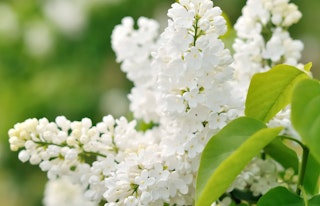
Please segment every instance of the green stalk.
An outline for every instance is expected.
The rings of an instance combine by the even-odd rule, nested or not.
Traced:
[[[309,155],[309,148],[306,147],[303,143],[298,140],[294,138],[285,136],[281,136],[282,139],[287,139],[295,142],[298,143],[301,147],[303,151],[302,155],[302,159],[299,171],[298,181],[297,185],[296,194],[300,196],[303,188],[303,184],[305,176],[306,169]]]
[[[199,30],[198,23],[199,19],[196,15],[195,19],[195,23],[194,28],[195,32],[194,30],[194,37],[193,46],[196,46],[196,42],[198,37],[198,28]]]
[[[309,149],[305,146],[301,147],[303,148],[302,160],[300,169],[299,174],[298,182],[296,192],[296,194],[300,196],[301,194],[302,187],[305,175],[307,164],[308,159],[309,155]]]

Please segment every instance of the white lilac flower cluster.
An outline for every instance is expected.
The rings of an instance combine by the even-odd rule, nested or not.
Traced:
[[[294,187],[295,183],[297,183],[297,175],[294,175],[294,172],[292,168],[289,169],[285,171],[284,170],[286,182],[279,182],[279,170],[281,170],[277,164],[271,159],[265,159],[265,160],[258,158],[254,158],[241,173],[229,189],[230,190],[236,189],[242,191],[248,191],[252,192],[252,195],[258,197],[259,195],[263,195],[269,191],[270,189],[281,185],[287,187]]]
[[[295,4],[289,2],[289,0],[248,0],[245,6],[242,10],[242,15],[237,21],[234,27],[236,31],[237,36],[233,45],[234,53],[234,61],[232,64],[234,71],[233,91],[240,101],[244,102],[251,78],[256,73],[266,71],[278,64],[286,64],[302,68],[302,65],[298,63],[303,47],[303,43],[299,40],[293,40],[290,36],[288,29],[292,24],[298,22],[302,15]],[[244,190],[249,188],[253,195],[257,196],[265,194],[269,189],[281,185],[291,188],[296,181],[290,181],[286,184],[279,180],[278,174],[281,169],[273,160],[262,160],[258,158],[252,161],[237,178],[229,190],[235,189]],[[278,113],[277,116],[268,123],[271,126],[277,126],[281,125],[285,127],[283,133],[297,137],[290,120],[290,107],[288,107]]]
[[[142,168],[148,162],[150,165],[156,162],[156,153],[149,151],[148,155],[151,159],[147,159],[142,154],[148,152],[147,149],[149,143],[153,145],[152,139],[146,141],[147,137],[143,136],[135,130],[136,121],[128,122],[124,117],[116,120],[111,116],[104,117],[103,121],[93,126],[91,120],[87,118],[77,121],[71,122],[62,116],[58,116],[55,122],[49,122],[46,118],[38,119],[29,119],[22,123],[16,124],[14,128],[9,131],[11,150],[15,151],[22,148],[19,152],[19,159],[24,162],[28,161],[32,164],[38,164],[42,170],[47,172],[49,180],[64,177],[69,178],[71,182],[80,184],[85,191],[85,195],[88,199],[99,202],[104,192],[108,193],[107,179],[114,179],[118,173],[127,173],[126,169],[135,163],[136,168],[130,168],[136,172],[140,163]],[[127,186],[130,188],[124,188],[125,192],[130,192],[134,179],[130,179]],[[137,162],[132,161],[142,161],[145,163]],[[113,197],[107,197],[108,200]],[[128,174],[134,178],[135,176]],[[117,185],[116,183],[112,188]]]
[[[242,10],[242,16],[239,18],[234,27],[237,33],[237,37],[233,45],[234,51],[234,61],[233,66],[235,70],[235,78],[237,81],[237,88],[241,91],[237,93],[244,96],[241,97],[244,98],[251,78],[255,73],[265,71],[269,69],[274,65],[283,63],[295,66],[299,66],[298,61],[301,56],[301,52],[303,48],[303,43],[298,40],[293,40],[290,36],[288,29],[294,23],[298,22],[302,15],[295,4],[289,2],[289,0],[248,0],[246,5]]]
[[[266,71],[278,64],[288,64],[302,69],[304,66],[298,63],[304,46],[301,41],[292,39],[288,30],[291,25],[298,22],[302,15],[295,4],[289,2],[289,0],[248,0],[246,5],[242,10],[242,15],[237,21],[234,27],[236,31],[237,36],[233,45],[234,53],[234,61],[232,65],[234,69],[234,95],[244,103],[246,96],[250,81],[252,77],[255,73]],[[292,127],[290,120],[290,108],[288,107],[278,114],[269,124],[275,126],[281,125],[285,126],[284,133],[297,137],[296,133]]]
[[[128,79],[132,81],[134,85],[129,96],[130,104],[130,109],[136,118],[142,119],[146,122],[151,122],[149,121],[158,122],[159,120],[159,115],[154,106],[156,102],[156,98],[154,93],[155,79],[154,71],[151,67],[152,58],[151,53],[155,48],[159,35],[159,24],[154,20],[148,19],[144,17],[140,17],[137,23],[138,29],[134,31],[134,20],[130,17],[126,17],[122,20],[122,24],[115,27],[112,34],[112,47],[116,54],[118,62],[122,62],[121,67],[122,71],[126,72]]]
[[[68,178],[61,177],[61,178],[53,180],[48,180],[48,181],[45,188],[44,195],[43,204],[46,206],[58,206],[56,205],[63,206],[96,206],[97,204],[87,199],[83,196],[83,191],[79,185],[77,184],[72,183]]]
[[[136,130],[136,121],[129,122],[123,117],[115,119],[111,116],[104,117],[102,122],[95,125],[88,119],[72,122],[61,116],[56,118],[55,122],[50,122],[46,119],[29,119],[22,123],[18,123],[9,132],[11,149],[19,152],[19,159],[24,162],[28,161],[32,164],[39,164],[40,168],[48,173],[49,179],[66,178],[72,183],[78,183],[81,190],[87,198],[95,203],[104,202],[105,206],[130,205],[152,206],[175,205],[192,205],[195,197],[195,180],[201,154],[208,140],[231,120],[242,114],[243,100],[233,97],[234,91],[240,91],[232,86],[239,81],[241,75],[247,77],[254,73],[268,68],[279,61],[296,63],[302,46],[299,42],[291,40],[285,29],[301,17],[296,8],[286,1],[249,0],[236,26],[239,35],[234,45],[236,51],[234,62],[229,51],[219,37],[226,32],[226,22],[219,7],[214,7],[211,0],[181,0],[171,6],[168,12],[169,19],[167,28],[160,34],[158,32],[159,26],[156,21],[145,18],[139,18],[136,30],[133,19],[129,17],[124,18],[121,25],[117,26],[112,35],[112,45],[122,69],[134,84],[129,97],[131,103],[130,108],[135,118],[154,123],[155,126],[144,132]],[[253,168],[248,181],[247,175],[239,175],[232,188],[241,189],[246,184],[250,184],[252,193],[257,196],[277,184],[277,171],[261,172],[266,168],[276,168],[274,162],[269,161],[261,162],[254,161],[245,169],[244,174]],[[281,35],[281,43],[288,42],[276,46],[285,51],[277,58],[271,58],[266,54],[272,50],[273,38],[278,39],[278,29],[287,34],[286,39]],[[267,42],[262,32],[265,26],[271,31],[271,38]],[[251,184],[258,178],[265,180],[263,186]],[[216,204],[227,205],[231,199],[225,199]],[[292,9],[287,13],[287,6]],[[258,6],[258,10],[252,6]]]

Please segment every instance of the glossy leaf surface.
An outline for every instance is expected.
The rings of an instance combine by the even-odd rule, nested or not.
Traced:
[[[241,117],[231,122],[218,133],[217,135],[213,136],[206,146],[202,154],[197,180],[196,191],[196,206],[209,206],[221,196],[225,192],[236,177],[251,160],[255,156],[260,153],[261,149],[265,147],[269,143],[278,135],[282,128],[266,128],[262,122],[248,117]]]
[[[293,126],[297,130],[301,137],[303,141],[307,146],[310,150],[311,153],[317,160],[320,164],[320,148],[319,150],[320,142],[320,84],[318,80],[307,79],[302,81],[297,85],[292,98],[292,113],[291,118]]]
[[[282,109],[290,103],[293,89],[295,87],[296,83],[304,79],[308,78],[308,75],[304,72],[292,66],[282,64],[274,67],[267,72],[255,74],[252,79],[249,88],[245,105],[245,115],[262,121],[266,123],[270,120]]]
[[[320,204],[320,196],[315,196],[309,200],[306,200],[307,204],[305,204],[305,200],[299,196],[291,192],[286,188],[282,187],[277,187],[272,189],[267,193],[258,201],[257,206],[307,206],[305,205],[312,206],[319,206]]]

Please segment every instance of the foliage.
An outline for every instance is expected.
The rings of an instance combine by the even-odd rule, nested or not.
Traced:
[[[319,204],[318,188],[319,174],[319,163],[320,163],[318,146],[320,143],[320,137],[319,130],[320,126],[319,117],[320,113],[319,109],[320,81],[308,77],[307,73],[311,65],[307,65],[305,71],[286,65],[278,65],[268,71],[260,74],[254,75],[250,85],[246,103],[246,117],[241,117],[231,122],[209,141],[202,155],[197,181],[197,193],[201,194],[201,198],[196,205],[209,205],[220,197],[230,184],[241,171],[234,166],[240,167],[244,164],[242,159],[250,155],[250,149],[259,149],[249,157],[252,158],[263,148],[267,155],[274,159],[287,168],[293,167],[297,171],[296,156],[288,145],[281,143],[281,140],[287,139],[298,143],[303,148],[303,153],[299,171],[299,179],[297,187],[296,194],[292,193],[288,188],[280,187],[272,189],[264,195],[261,198],[257,203],[258,206],[275,205],[315,205]],[[281,110],[291,103],[291,117],[294,127],[299,133],[302,141],[289,136],[278,136],[273,142],[272,140],[280,131],[273,128],[276,132],[268,139],[263,139],[268,137],[268,133],[258,136],[254,144],[248,145],[244,142],[238,142],[242,138],[241,131],[250,132],[254,126],[253,121],[263,121],[267,123]],[[312,164],[313,174],[305,172],[308,164]],[[226,165],[228,165],[224,172],[216,175],[218,169]],[[230,148],[228,156],[223,149],[215,148]],[[233,164],[229,164],[230,160],[229,156],[234,157]],[[222,139],[220,145],[214,141],[220,138]],[[237,152],[247,146],[243,153]],[[249,117],[251,122],[243,122]],[[260,126],[256,131],[263,131]],[[226,171],[233,171],[232,176]],[[305,178],[309,178],[309,181],[304,181]],[[206,190],[203,188],[211,188],[211,190]],[[232,139],[232,143],[227,140]],[[314,157],[317,161],[311,159]]]
[[[198,173],[197,188],[196,205],[211,205],[211,203],[220,197],[228,188],[235,178],[244,168],[250,161],[254,157],[259,154],[261,150],[271,141],[272,141],[283,128],[265,128],[265,125],[261,122],[257,120],[245,117],[241,117],[231,122],[216,135],[211,138],[203,152]]]

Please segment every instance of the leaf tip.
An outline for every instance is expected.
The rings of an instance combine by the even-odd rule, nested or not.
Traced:
[[[312,66],[312,62],[307,63],[304,67],[304,69],[306,72],[310,72]]]

